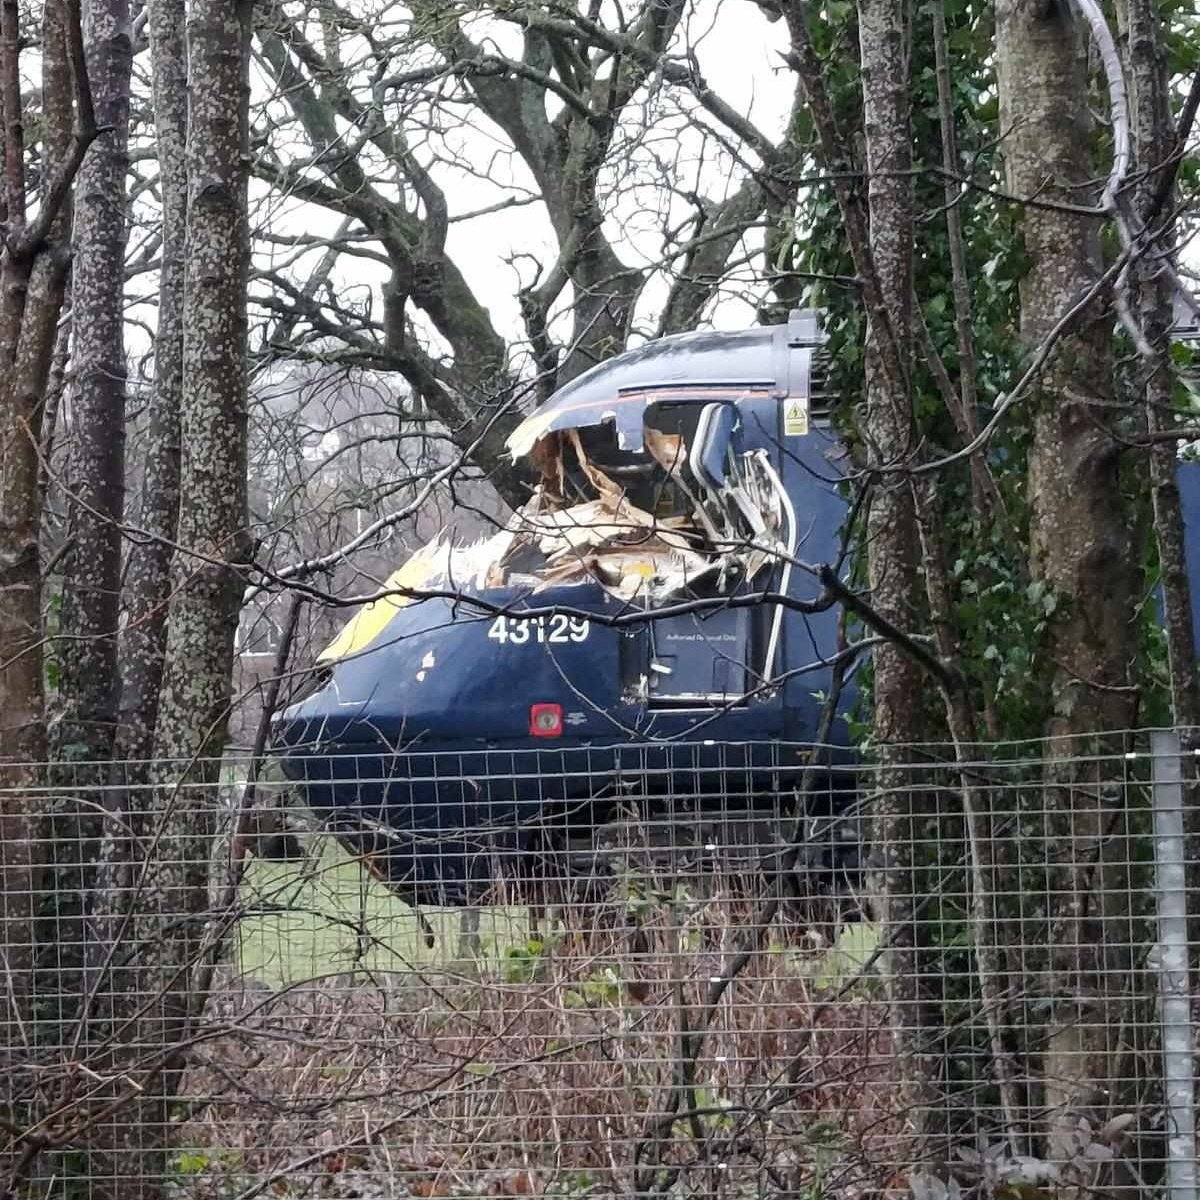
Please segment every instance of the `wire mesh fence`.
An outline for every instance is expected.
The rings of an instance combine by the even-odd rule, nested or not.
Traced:
[[[5,1194],[37,1196],[547,1196],[797,1197],[1147,1195],[1195,1200],[1196,929],[1200,919],[1194,765],[1173,735],[1130,734],[1071,745],[920,746],[837,763],[813,747],[778,744],[626,745],[580,749],[244,761],[0,766],[5,979],[2,1075]]]

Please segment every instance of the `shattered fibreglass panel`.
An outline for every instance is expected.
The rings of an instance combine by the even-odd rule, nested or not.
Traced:
[[[611,427],[582,430],[572,428],[546,433],[529,448],[528,457],[539,478],[529,501],[492,538],[458,547],[442,535],[417,553],[427,570],[427,585],[474,589],[512,587],[532,591],[594,580],[624,600],[660,601],[708,578],[725,587],[753,577],[781,549],[782,497],[764,452],[741,454],[732,464],[729,483],[718,495],[702,487],[691,474],[685,436],[645,425],[637,453],[623,450]]]

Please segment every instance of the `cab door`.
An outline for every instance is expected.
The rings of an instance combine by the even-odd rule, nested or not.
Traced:
[[[668,610],[650,624],[646,682],[650,708],[672,708],[744,702],[748,694],[760,689],[772,672],[774,610],[762,605],[733,603],[737,597],[768,588],[778,571],[769,549],[778,542],[778,532],[770,527],[781,509],[771,510],[767,493],[772,488],[756,452],[743,451],[740,416],[734,403],[706,403],[699,417],[689,454],[689,469],[705,510],[705,518],[721,541],[748,551],[736,570],[732,561],[657,602],[658,608]],[[692,601],[706,602],[692,611],[674,614],[669,611]]]
[[[754,609],[721,607],[714,610],[661,618],[652,623],[650,635],[650,660],[647,667],[650,705],[691,701],[726,703],[742,699],[750,689],[751,666],[755,639],[753,635]]]

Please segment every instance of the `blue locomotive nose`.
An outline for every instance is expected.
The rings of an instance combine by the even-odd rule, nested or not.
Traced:
[[[620,634],[610,624],[620,606],[598,585],[545,590],[536,596],[510,588],[490,589],[458,598],[430,598],[401,607],[368,646],[353,649],[324,669],[316,690],[282,712],[276,722],[278,741],[294,751],[332,745],[389,745],[395,752],[474,743],[499,745],[562,733],[559,728],[537,729],[531,723],[531,709],[552,705],[562,709],[573,733],[594,735],[614,728],[620,704]]]
[[[355,647],[317,675],[314,691],[282,712],[274,723],[275,744],[286,775],[304,786],[306,802],[340,839],[402,894],[433,903],[461,902],[484,890],[538,842],[548,826],[589,800],[589,772],[571,761],[563,743],[587,758],[582,742],[609,741],[632,714],[620,691],[620,634],[607,623],[618,604],[597,584],[549,590],[535,598],[513,588],[488,589],[464,599],[428,599],[399,607],[366,647]],[[548,788],[542,777],[563,782]]]

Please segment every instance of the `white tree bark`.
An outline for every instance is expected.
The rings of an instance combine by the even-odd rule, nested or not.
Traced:
[[[189,120],[186,157],[188,190],[183,326],[182,491],[188,502],[180,506],[163,692],[157,730],[157,757],[187,759],[221,753],[223,742],[234,638],[242,588],[236,566],[247,561],[245,452],[248,230],[246,218],[247,70],[249,5],[242,0],[200,0],[188,14]]]
[[[248,266],[247,193],[250,0],[194,0],[187,19],[189,113],[186,154],[188,188],[183,319],[181,503],[162,693],[156,732],[156,783],[147,831],[155,849],[137,878],[142,993],[158,996],[142,1023],[142,1042],[161,1047],[163,1068],[151,1091],[159,1097],[139,1107],[131,1143],[159,1165],[170,1134],[167,1107],[187,1058],[184,1043],[205,999],[193,993],[194,970],[204,942],[219,763],[227,725],[235,634],[243,585],[238,566],[247,561],[246,498],[246,286]],[[161,1173],[148,1167],[139,1174],[151,1189],[161,1186]]]

